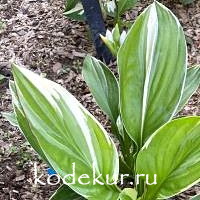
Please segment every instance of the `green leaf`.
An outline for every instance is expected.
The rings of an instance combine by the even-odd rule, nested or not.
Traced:
[[[115,47],[115,43],[113,41],[109,40],[110,39],[100,34],[100,36],[102,40],[111,52],[115,57],[117,54],[117,49]]]
[[[146,143],[142,150],[139,152],[136,163],[136,168],[137,174],[149,174],[149,183],[152,183],[154,178],[154,174],[158,175],[157,176],[157,184],[153,185],[146,185],[146,192],[142,199],[143,200],[162,199],[166,199],[172,196],[182,192],[200,181],[200,124],[200,117],[186,117],[188,118],[183,118],[172,121],[162,127],[156,131],[153,135]]]
[[[105,12],[108,16],[113,17],[115,17],[116,13],[116,9],[117,7],[115,1],[116,0],[101,0],[99,1],[102,9],[103,14]]]
[[[196,66],[194,67],[190,67],[187,71],[186,81],[184,90],[183,95],[180,102],[179,106],[177,110],[177,112],[181,111],[184,106],[188,101],[192,95],[193,95],[200,85],[200,66]]]
[[[80,0],[66,0],[66,4],[65,11],[68,11],[76,7],[77,4],[80,3]]]
[[[1,81],[5,79],[5,76],[1,74],[0,75],[0,84],[1,82]]]
[[[137,2],[137,0],[119,0],[118,3],[118,11],[120,15],[124,14],[124,12],[132,8]]]
[[[84,198],[80,196],[80,195],[76,193],[72,190],[66,185],[62,185],[53,195],[50,199],[51,200],[84,200]]]
[[[129,188],[125,188],[120,194],[119,199],[122,200],[137,200],[137,193],[135,189]]]
[[[199,195],[193,197],[189,200],[200,200],[200,193]]]
[[[118,58],[118,62],[120,77],[120,107],[123,121],[126,129],[131,138],[136,142],[139,147],[147,140],[152,133],[165,123],[171,119],[176,111],[182,94],[185,81],[186,69],[186,44],[183,30],[176,17],[168,9],[158,2],[155,2],[150,6],[140,15],[131,29],[124,43],[119,51]]]
[[[75,1],[74,4],[70,5],[70,7],[67,7],[64,13],[65,16],[75,20],[85,20],[84,12],[82,4],[78,1]]]
[[[118,110],[119,104],[119,93],[118,84],[117,80],[113,74],[105,64],[91,56],[87,56],[84,62],[83,71],[84,80],[85,80],[91,91],[91,92],[95,99],[97,103],[101,108],[109,117],[113,123],[116,123],[117,119],[119,115],[119,108]]]
[[[185,5],[190,4],[194,2],[194,0],[181,0],[179,1]]]
[[[18,126],[18,124],[17,120],[15,116],[15,113],[13,112],[3,112],[1,113],[4,118],[7,118],[5,119],[9,121],[11,125],[16,126]]]
[[[14,86],[14,82],[10,81],[9,87],[11,91],[12,98],[12,102],[14,110],[15,116],[15,120],[17,120],[16,124],[30,144],[33,148],[41,157],[48,165],[49,163],[40,146],[38,141],[36,137],[32,132],[29,122],[26,118],[25,113],[24,113],[21,105],[19,101],[15,85]]]
[[[118,178],[119,164],[117,151],[112,141],[102,126],[69,92],[59,85],[49,80],[43,78],[24,68],[13,66],[13,72],[18,98],[30,127],[33,134],[37,139],[47,159],[55,171],[64,179],[67,174],[72,174],[72,176],[66,178],[67,183],[75,183],[69,185],[74,191],[80,194],[87,199],[92,200],[102,198],[108,200],[116,200],[120,191],[115,184],[113,185],[107,185],[106,182],[112,183]],[[103,185],[93,183],[94,177],[100,176],[99,180]],[[87,178],[81,179],[84,185],[79,183],[79,179],[83,174],[87,174]]]
[[[119,115],[117,119],[116,123],[119,133],[124,140],[125,137],[125,133],[126,135],[124,128],[120,115]]]
[[[121,34],[120,33],[119,26],[120,25],[116,24],[112,32],[114,42],[119,46],[120,44],[120,36]]]

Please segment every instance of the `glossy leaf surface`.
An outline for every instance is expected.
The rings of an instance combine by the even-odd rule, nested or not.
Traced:
[[[111,183],[118,178],[118,157],[116,148],[106,132],[94,117],[68,92],[64,88],[57,84],[41,77],[26,69],[15,66],[13,71],[18,98],[31,130],[34,136],[37,140],[49,162],[55,171],[69,183],[70,187],[78,193],[90,200],[102,198],[115,200],[119,194],[119,189],[114,185],[111,186],[105,185],[106,181]],[[100,176],[99,180],[103,185],[93,183],[94,177]],[[80,179],[85,184],[80,184],[79,179],[82,174],[86,174],[89,176]],[[68,176],[65,178],[67,174],[72,174],[72,176]],[[106,180],[106,174],[108,177]]]
[[[120,75],[120,102],[122,119],[127,130],[131,138],[141,147],[153,132],[165,123],[170,120],[176,111],[181,97],[185,81],[187,61],[186,60],[186,46],[184,34],[181,26],[176,17],[168,9],[158,2],[152,4],[140,15],[131,29],[124,43],[120,49],[118,56],[118,63]]]
[[[105,64],[98,60],[93,57],[87,56],[84,62],[83,73],[84,79],[89,87],[97,103],[101,108],[109,117],[112,120],[115,124],[119,115],[119,92],[117,79],[115,77],[108,67]]]
[[[126,188],[121,192],[120,196],[120,200],[137,200],[137,193],[135,189],[130,188]]]
[[[3,112],[1,113],[3,117],[11,123],[11,125],[16,126],[18,126],[18,123],[15,116],[15,113],[11,112]]]
[[[186,81],[184,90],[183,95],[182,97],[177,111],[180,111],[188,101],[190,98],[195,92],[200,85],[200,66],[196,66],[194,67],[190,67],[187,71]]]
[[[9,87],[11,91],[12,99],[13,108],[14,108],[15,118],[17,121],[17,123],[18,129],[19,127],[21,131],[32,147],[41,157],[48,165],[49,163],[44,153],[43,152],[42,148],[40,146],[38,141],[36,137],[33,133],[30,126],[29,122],[26,118],[21,105],[19,101],[16,89],[14,82],[10,81]]]
[[[152,137],[148,140],[143,148],[139,153],[137,159],[136,166],[137,174],[149,174],[149,183],[152,184],[154,181],[154,175],[157,175],[156,182],[157,184],[153,185],[146,185],[147,189],[142,199],[143,200],[162,199],[166,199],[176,194],[181,193],[200,181],[200,123],[200,117],[186,117],[188,118],[183,118],[172,121],[162,127],[155,132]]]

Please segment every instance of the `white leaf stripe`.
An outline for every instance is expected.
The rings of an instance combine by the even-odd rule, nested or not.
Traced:
[[[187,62],[186,45],[183,31],[177,19],[167,8],[162,6],[157,2],[155,2],[142,13],[129,32],[124,44],[120,48],[118,56],[118,61],[120,77],[120,109],[122,117],[122,120],[129,135],[136,142],[138,146],[142,146],[144,143],[153,132],[171,119],[176,111],[182,95],[185,82]]]
[[[86,144],[84,149],[90,151],[87,156],[87,160],[85,156],[82,160],[89,161],[88,165],[92,166],[93,162],[97,167],[96,171],[101,174],[103,169],[103,164],[100,159],[105,155],[101,154],[102,150],[99,142],[99,148],[96,144],[94,147],[92,136],[94,138],[98,136],[94,134],[96,130],[93,130],[88,127],[88,120],[91,120],[94,124],[94,120],[99,131],[103,131],[105,133],[100,135],[104,138],[104,142],[107,143],[109,152],[113,152],[110,158],[114,158],[117,154],[116,148],[105,131],[93,116],[85,109],[81,105],[73,96],[66,91],[60,86],[48,80],[42,79],[42,83],[40,77],[24,69],[20,69],[24,75],[23,79],[27,82],[20,82],[18,90],[21,92],[22,86],[23,84],[31,86],[32,83],[36,89],[42,94],[44,94],[45,102],[48,102],[50,98],[50,105],[54,105],[55,107],[59,109],[59,118],[65,120],[59,122],[59,126],[63,123],[67,124],[67,119],[65,119],[65,113],[63,112],[64,108],[69,109],[71,113],[78,122],[78,126],[80,127],[83,138],[81,140],[83,144],[80,143],[80,139],[76,138],[76,136],[72,134],[72,138],[75,137],[71,145],[75,144],[75,149],[80,145],[84,147],[83,145]],[[113,159],[114,163],[111,162],[110,165],[115,165],[114,169],[112,169],[112,174],[115,178],[118,173],[118,163],[116,159]],[[24,106],[26,105],[31,107],[31,105],[28,105],[29,100],[28,96],[22,96],[25,101],[23,105]],[[25,112],[30,112],[31,108],[26,108]],[[65,142],[61,140],[62,139],[57,138],[61,143]],[[59,130],[60,133],[67,134],[62,131],[64,130]],[[62,106],[58,108],[58,101]],[[40,82],[41,84],[34,85],[36,82]],[[17,83],[19,83],[20,78],[18,76]],[[69,140],[70,134],[65,141]],[[39,114],[36,114],[35,120]],[[51,116],[51,119],[54,119],[54,116]],[[97,148],[100,150],[96,153]],[[29,80],[25,79],[29,76]],[[42,110],[44,108],[38,107]],[[100,152],[99,156],[97,153]],[[101,142],[96,139],[96,141]],[[25,91],[28,93],[29,91]],[[63,124],[61,127],[63,128]],[[90,131],[94,131],[93,133]],[[67,101],[64,100],[67,99]],[[35,105],[38,106],[38,104]],[[53,121],[50,122],[53,123]],[[55,137],[55,135],[52,136]],[[46,89],[46,94],[45,92]],[[51,95],[48,94],[53,94]],[[34,95],[33,98],[34,100]],[[27,103],[26,101],[27,98]],[[82,152],[84,151],[79,151]]]
[[[142,110],[141,132],[140,145],[141,146],[142,146],[143,134],[144,129],[144,125],[145,117],[147,109],[148,97],[150,87],[151,71],[153,67],[153,61],[155,53],[156,48],[156,44],[158,33],[158,19],[156,9],[156,7],[154,3],[151,8],[147,25],[147,35],[146,60],[146,74],[144,86]]]

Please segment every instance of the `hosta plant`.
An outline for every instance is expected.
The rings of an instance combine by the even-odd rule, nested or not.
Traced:
[[[51,198],[53,200],[69,199],[110,200],[147,200],[166,199],[186,190],[200,180],[200,117],[196,116],[173,119],[198,87],[200,82],[200,67],[195,67],[187,70],[187,55],[186,44],[182,28],[176,17],[168,9],[158,2],[154,2],[139,16],[129,32],[117,56],[119,81],[113,74],[106,65],[94,58],[89,56],[84,60],[83,75],[96,101],[109,118],[112,125],[112,131],[118,141],[121,150],[117,151],[114,143],[102,125],[67,91],[63,87],[24,68],[13,65],[14,82],[10,83],[14,109],[18,126],[34,149],[57,173],[65,182]],[[129,182],[130,188],[121,189],[127,184],[121,185],[125,178]],[[73,178],[67,174],[74,174]]]
[[[81,3],[81,1],[77,0],[67,0],[66,3],[64,15],[70,18],[77,20],[85,20],[84,15],[84,11],[83,7]]]
[[[104,16],[108,16],[107,15],[113,18],[115,22],[115,23],[119,23],[121,26],[121,16],[128,10],[129,10],[134,7],[138,0],[99,0],[102,10]],[[64,15],[70,18],[77,20],[85,20],[84,14],[84,10],[82,5],[81,0],[66,0],[66,5]],[[181,3],[185,5],[186,5],[190,4],[194,2],[194,0],[180,0]]]
[[[120,23],[121,16],[128,10],[129,10],[134,7],[134,6],[137,2],[137,0],[103,0],[99,1],[101,2],[103,9],[107,14],[108,15],[114,18],[115,22],[119,22]]]
[[[127,33],[125,32],[127,31],[122,31],[122,33],[120,33],[119,27],[117,23],[116,25],[112,31],[112,32],[108,29],[107,28],[106,34],[105,36],[101,35],[100,36],[103,41],[109,49],[114,56],[117,56],[117,54],[119,50],[119,49],[124,42],[126,38]]]
[[[115,22],[120,22],[120,19],[123,14],[128,10],[130,9],[136,4],[137,0],[99,0],[102,10],[104,16],[108,16],[113,17]],[[80,20],[84,20],[84,10],[82,5],[81,0],[66,0],[65,15],[65,16],[69,17],[73,19]]]

